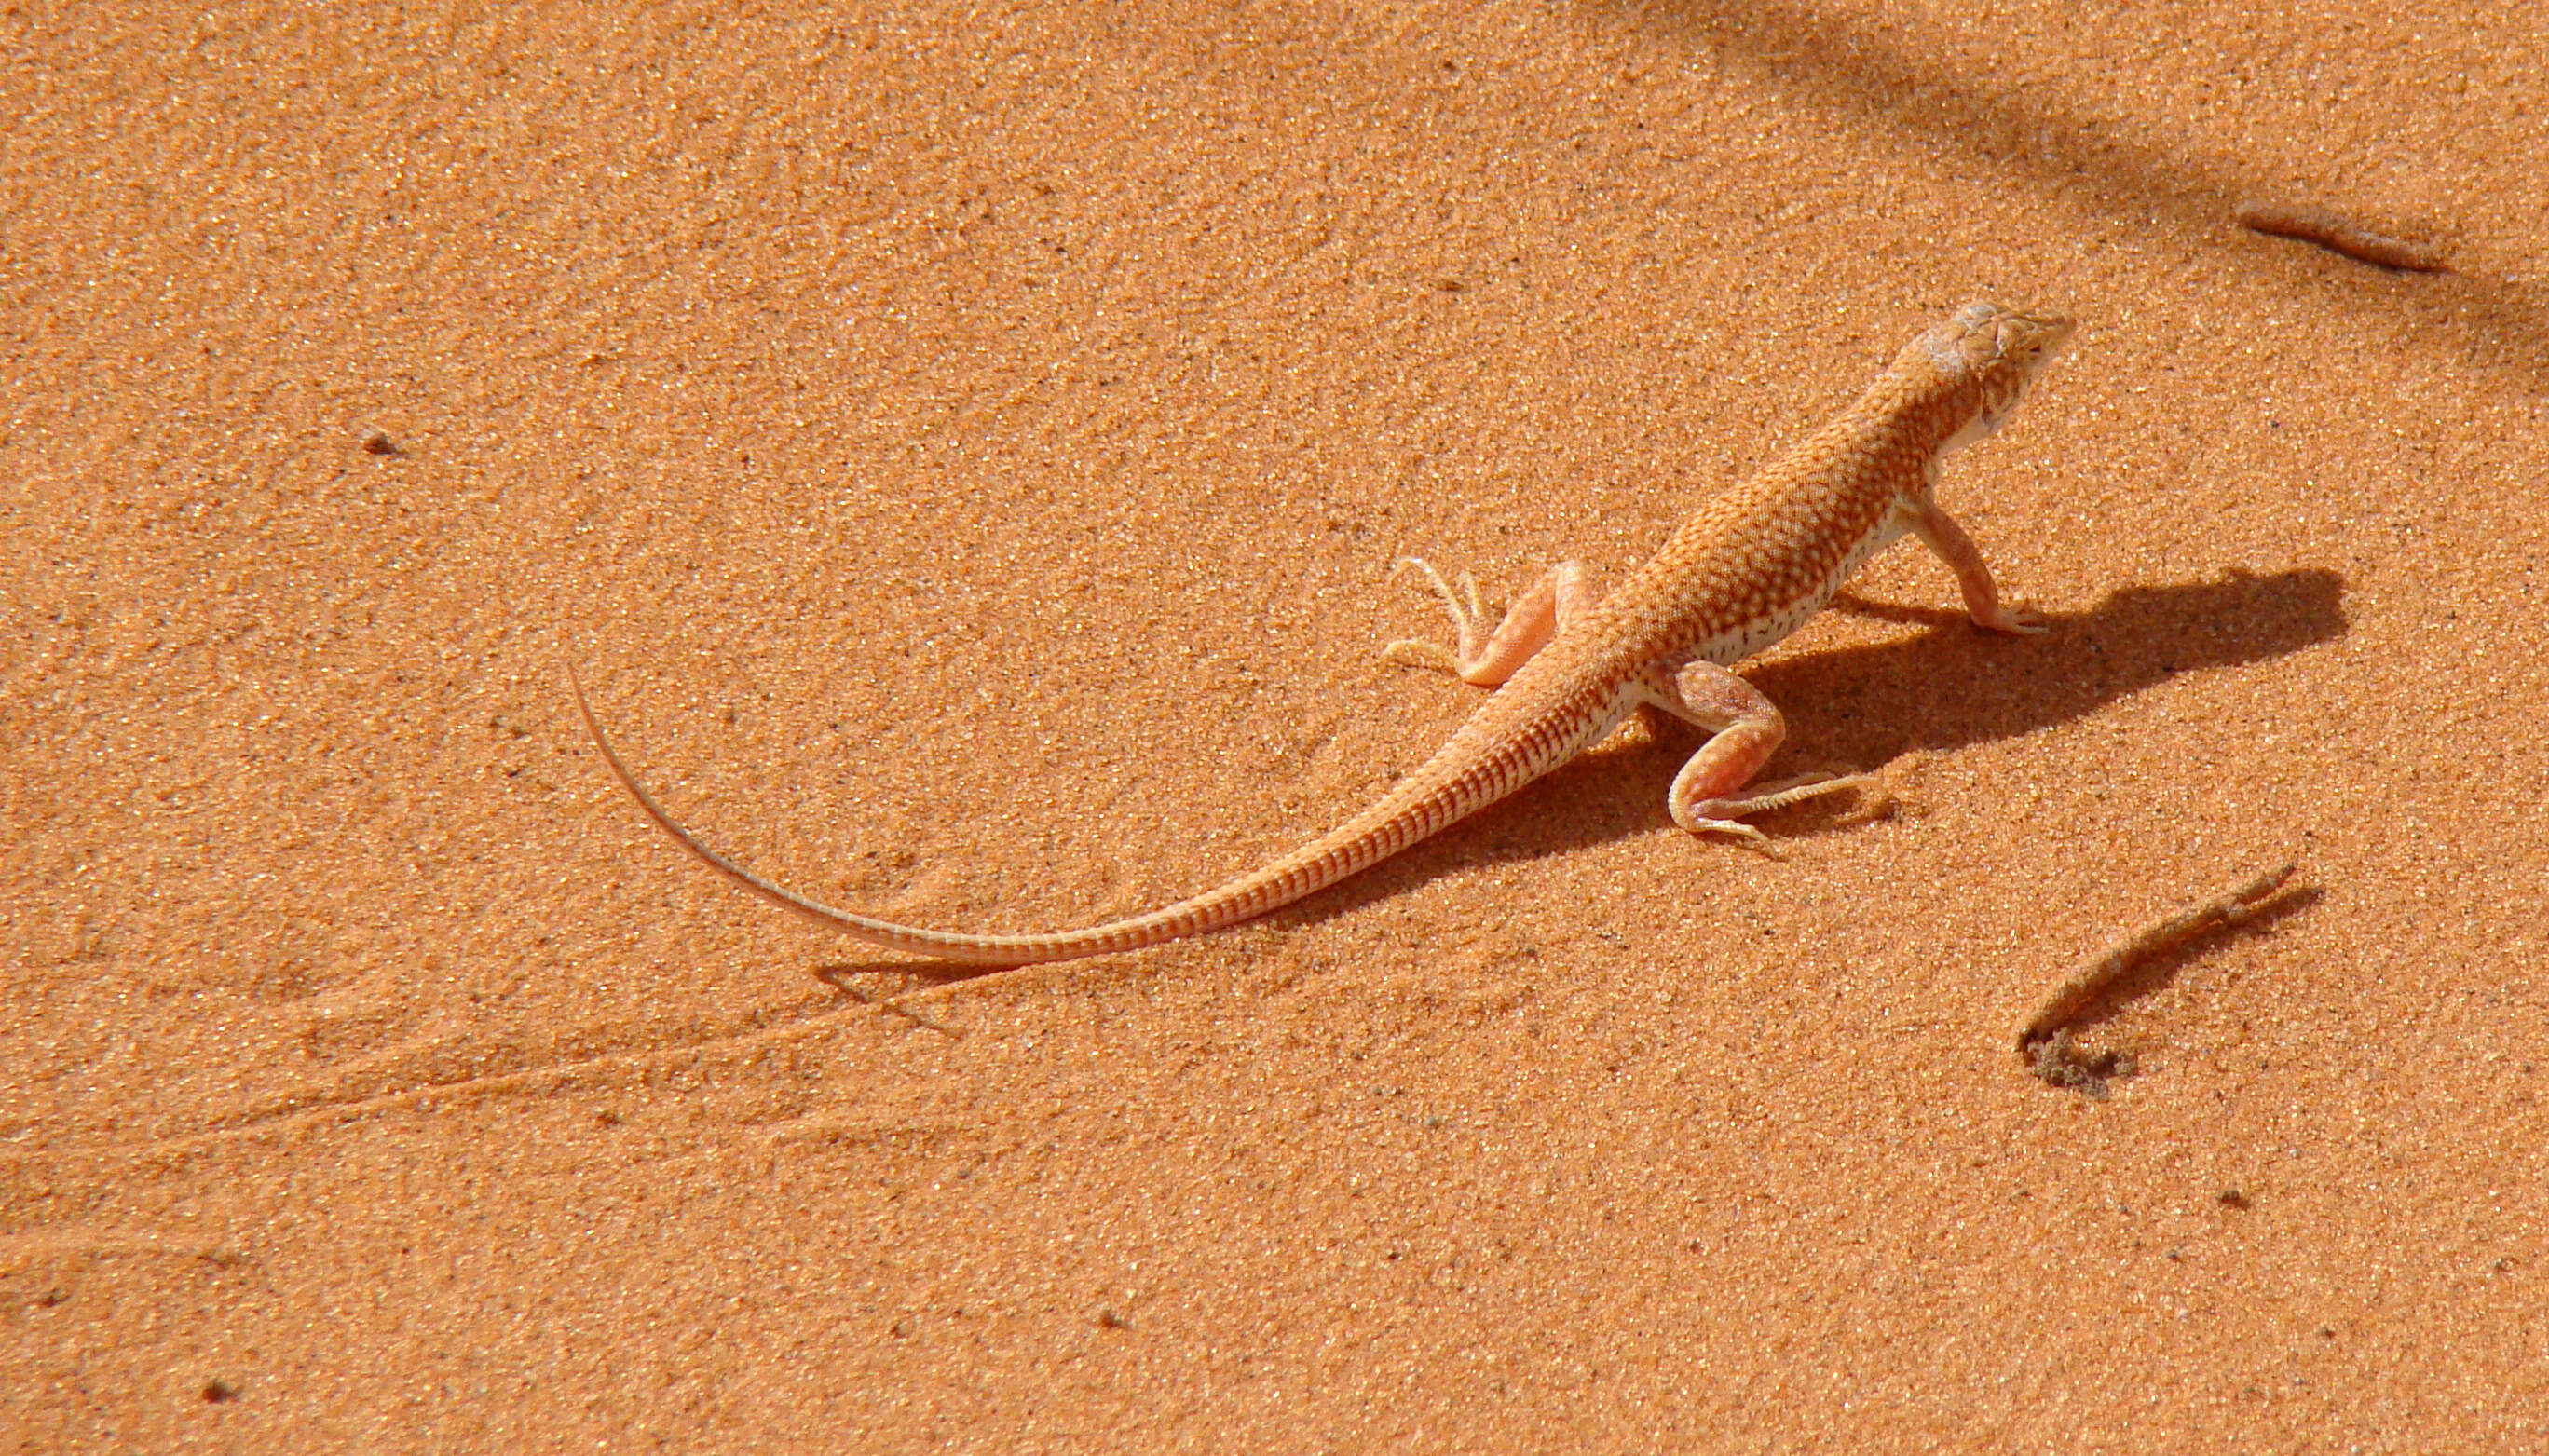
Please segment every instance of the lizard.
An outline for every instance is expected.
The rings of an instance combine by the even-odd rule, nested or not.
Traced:
[[[824,904],[762,875],[708,845],[651,796],[612,744],[570,667],[576,702],[605,760],[644,811],[686,849],[744,888],[866,943],[945,960],[1008,966],[1121,953],[1235,925],[1300,900],[1407,849],[1560,767],[1636,712],[1661,712],[1710,735],[1675,775],[1666,802],[1673,822],[1691,833],[1765,838],[1743,817],[1859,784],[1866,774],[1810,774],[1746,789],[1786,735],[1780,709],[1730,667],[1794,633],[1881,549],[1910,533],[1954,571],[1970,619],[1981,629],[2014,634],[2046,630],[2036,612],[2004,604],[1978,547],[1935,500],[1942,458],[1998,429],[2075,327],[2072,318],[1972,302],[1916,336],[1853,404],[1749,480],[1706,501],[1609,594],[1598,594],[1582,562],[1564,561],[1543,574],[1489,631],[1473,578],[1456,590],[1429,564],[1413,559],[1449,611],[1458,646],[1399,641],[1385,648],[1391,661],[1439,668],[1493,691],[1448,741],[1369,806],[1298,848],[1211,889],[1146,913],[1057,933],[968,934],[912,926]]]

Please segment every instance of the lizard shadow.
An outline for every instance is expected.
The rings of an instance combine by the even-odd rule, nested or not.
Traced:
[[[1741,670],[1789,719],[1789,738],[1765,778],[1815,767],[1874,770],[1908,753],[1948,751],[2075,720],[2186,672],[2238,666],[2288,655],[2343,634],[2342,578],[2332,570],[2302,568],[2266,575],[2234,571],[2214,582],[2122,589],[2083,613],[2051,617],[2046,635],[2012,640],[1978,633],[1961,611],[1893,605],[1845,595],[1831,610],[1932,628],[1905,640],[1778,657]],[[1560,855],[1670,826],[1665,794],[1680,766],[1702,741],[1697,730],[1671,724],[1657,739],[1597,749],[1436,838],[1273,917],[1315,919],[1381,899],[1461,866]],[[1855,817],[1845,795],[1785,808],[1769,821],[1779,839],[1839,831]]]
[[[2084,613],[2051,617],[2044,636],[2000,639],[1975,631],[1960,610],[1883,604],[1845,593],[1828,609],[1931,629],[1901,641],[1776,656],[1743,670],[1789,717],[1789,740],[1767,776],[1779,776],[1804,763],[1875,769],[1908,752],[1943,751],[2021,735],[2081,717],[2185,672],[2262,662],[2336,638],[2345,631],[2341,576],[2326,569],[2299,568],[2264,576],[2234,570],[2217,581],[2120,590]],[[1665,790],[1701,736],[1675,723],[1660,736],[1600,747],[1438,836],[1260,921],[1274,927],[1309,923],[1379,901],[1462,867],[1561,855],[1669,826]],[[1012,968],[882,957],[826,962],[818,972],[846,996],[872,1000],[841,977],[888,972],[927,986],[958,982]],[[1846,823],[1852,815],[1844,796],[1780,810],[1775,833],[1789,840]]]

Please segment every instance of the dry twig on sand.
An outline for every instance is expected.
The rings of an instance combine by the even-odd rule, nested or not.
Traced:
[[[2298,862],[2289,862],[2263,872],[2222,893],[2164,917],[2117,940],[2072,972],[2045,999],[2017,1035],[2018,1050],[2039,1077],[2059,1085],[2078,1085],[2095,1093],[2103,1084],[2092,1071],[2082,1069],[2071,1047],[2067,1022],[2086,1005],[2132,969],[2212,930],[2235,925],[2253,916],[2296,869]]]
[[[2313,206],[2247,203],[2234,210],[2235,221],[2252,231],[2310,241],[2351,258],[2394,268],[2421,272],[2450,272],[2450,266],[2442,251],[2429,245],[2371,231],[2335,214]]]

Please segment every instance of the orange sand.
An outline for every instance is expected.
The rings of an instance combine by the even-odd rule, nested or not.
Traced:
[[[1123,1449],[2520,1450],[2549,1438],[2549,525],[2548,26],[2531,0],[2454,7],[1772,4],[821,6],[8,8],[0,17],[1,673],[0,1445],[12,1450]],[[821,895],[952,928],[1055,928],[1180,895],[1313,833],[1432,751],[1475,696],[1376,656],[1440,616],[1388,564],[1422,551],[1512,591],[1561,554],[1624,571],[1693,502],[1792,443],[1919,327],[1970,296],[2075,312],[2083,333],[2008,430],[1955,466],[1941,497],[2055,632],[2009,642],[1964,627],[1945,572],[1908,545],[1750,677],[1789,710],[1796,767],[1877,767],[1882,791],[1771,815],[1784,861],[1680,835],[1661,799],[1687,740],[1627,739],[1365,878],[1251,928],[1139,955],[955,982],[866,954],[729,889],[643,822],[583,740],[561,674],[576,659],[643,771],[714,841]],[[2280,909],[2153,966],[2082,1034],[2136,1066],[2099,1102],[2028,1077],[2011,1036],[2069,965],[2119,933],[2291,856],[2303,865]],[[2448,250],[2457,274],[2400,275],[2230,223],[2252,198],[2313,204]]]

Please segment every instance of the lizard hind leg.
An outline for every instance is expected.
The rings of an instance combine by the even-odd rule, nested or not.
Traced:
[[[1708,731],[1711,736],[1679,771],[1668,793],[1668,808],[1676,824],[1692,833],[1728,833],[1765,844],[1767,836],[1742,818],[1866,782],[1868,774],[1810,774],[1753,786],[1750,781],[1783,741],[1787,726],[1777,706],[1747,681],[1718,665],[1701,659],[1649,681],[1649,701],[1663,711]]]
[[[1597,601],[1585,564],[1569,559],[1551,568],[1511,606],[1491,632],[1484,626],[1488,615],[1475,577],[1464,571],[1459,575],[1457,588],[1429,562],[1409,556],[1398,564],[1421,572],[1453,620],[1457,646],[1450,649],[1431,642],[1402,639],[1387,643],[1382,654],[1387,662],[1448,672],[1476,686],[1500,685],[1558,632]]]

